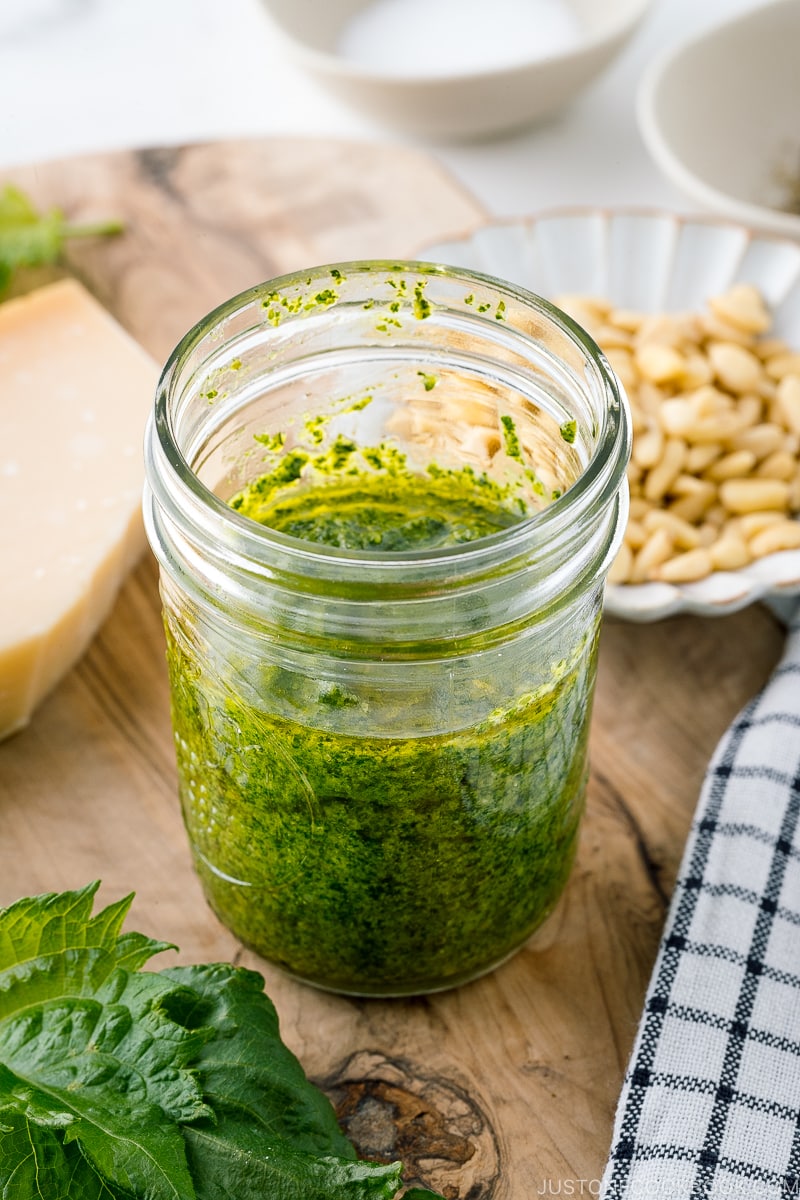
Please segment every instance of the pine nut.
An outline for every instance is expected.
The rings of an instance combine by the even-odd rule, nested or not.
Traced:
[[[750,479],[730,479],[720,484],[719,495],[723,504],[732,513],[743,514],[772,509],[788,509],[789,485],[781,480],[749,478]]]
[[[606,348],[630,348],[633,344],[633,338],[630,333],[612,324],[604,324],[597,328],[595,336],[596,340]]]
[[[777,393],[778,408],[782,415],[786,425],[791,433],[800,436],[800,376],[787,374],[781,380],[778,386]]]
[[[665,529],[658,529],[651,534],[647,541],[634,558],[630,574],[630,581],[634,583],[645,582],[655,568],[673,555],[673,545],[671,537]]]
[[[766,336],[771,316],[760,292],[744,281],[710,299],[707,313],[649,314],[614,308],[600,297],[562,297],[562,305],[591,329],[628,393],[632,412],[633,450],[627,473],[631,493],[630,514],[623,547],[609,577],[612,582],[642,583],[651,578],[684,584],[714,571],[742,569],[756,557],[800,546],[800,522],[791,519],[800,512],[800,353],[780,338]],[[467,451],[483,437],[484,454],[493,446],[477,431],[463,441]],[[486,417],[474,424],[488,425]]]
[[[722,443],[700,443],[692,445],[688,449],[684,466],[686,471],[692,474],[698,474],[704,471],[722,455]]]
[[[713,570],[709,549],[700,547],[679,555],[664,562],[654,570],[654,576],[662,581],[675,583],[690,582],[704,578]]]
[[[659,415],[662,427],[669,436],[684,437],[697,421],[696,410],[690,401],[684,398],[676,397],[662,402]]]
[[[606,351],[606,356],[612,368],[627,392],[633,393],[638,385],[639,381],[639,376],[634,363],[633,356],[627,351],[619,349],[610,348]]]
[[[644,320],[643,314],[632,310],[614,309],[609,316],[609,321],[618,328],[631,333],[635,333],[641,326]]]
[[[650,345],[674,348],[681,344],[684,334],[679,318],[671,314],[646,315],[637,332],[636,340],[637,346],[643,347]]]
[[[595,318],[606,318],[611,311],[612,306],[606,298],[594,295],[565,293],[555,299],[555,303],[566,312],[570,312],[570,307],[578,307],[590,311]]]
[[[634,551],[640,549],[644,544],[648,536],[648,531],[646,531],[644,524],[634,520],[629,520],[625,532],[625,540]],[[648,512],[647,516],[651,515]]]
[[[707,358],[702,353],[687,353],[682,383],[685,388],[698,388],[711,383],[713,379],[713,371]]]
[[[762,333],[770,327],[771,319],[759,291],[750,284],[736,284],[723,294],[710,299],[709,306],[715,315],[748,333]]]
[[[754,557],[759,558],[766,555],[792,549],[800,549],[800,522],[787,519],[770,525],[750,539],[749,548]]]
[[[790,352],[771,357],[765,361],[765,368],[768,375],[772,378],[779,381],[787,375],[800,375],[800,352]]]
[[[731,445],[734,450],[745,450],[750,452],[759,460],[783,447],[784,432],[779,425],[763,423],[743,430],[731,439]]]
[[[719,381],[732,392],[741,394],[750,391],[757,386],[762,372],[762,366],[758,358],[749,350],[732,342],[714,342],[709,345],[708,353],[711,364]]]
[[[623,584],[629,581],[633,564],[633,552],[627,543],[623,542],[612,564],[608,574],[608,581],[613,584]]]
[[[757,477],[780,479],[786,481],[793,479],[797,463],[795,455],[785,450],[780,449],[769,455],[760,462],[754,472]]]
[[[708,547],[713,570],[736,570],[747,565],[751,560],[751,553],[746,542],[740,537],[730,535],[721,537]]]
[[[642,520],[650,510],[654,507],[642,497],[634,496],[630,502],[630,517],[635,520]]]
[[[475,459],[480,463],[484,463],[492,458],[501,448],[501,440],[497,430],[480,425],[476,425],[468,428],[460,444],[462,453]]]
[[[796,512],[800,511],[800,469],[799,467],[789,484],[789,507],[792,512]]]
[[[687,440],[693,444],[702,444],[728,440],[743,432],[744,427],[741,418],[734,412],[722,412],[715,415],[699,419],[693,427],[685,435]]]
[[[790,348],[783,339],[773,337],[771,338],[763,338],[758,341],[754,347],[754,350],[761,359],[765,361],[771,358],[779,357],[791,353]]]
[[[681,549],[694,549],[700,544],[700,537],[699,532],[693,525],[677,516],[669,510],[653,509],[644,519],[641,528],[649,534],[656,529],[663,528],[670,534],[675,545]]]
[[[670,346],[657,343],[648,343],[637,348],[635,355],[636,364],[643,378],[653,383],[659,384],[677,382],[683,378],[685,371],[685,359],[679,352]]]
[[[665,439],[660,427],[654,423],[638,438],[638,443],[633,444],[632,459],[640,467],[644,469],[651,469],[662,460],[665,450]]]
[[[754,512],[742,515],[739,519],[738,529],[742,537],[749,541],[753,537],[759,534],[769,526],[780,523],[787,518],[785,512],[778,510],[768,510],[759,512]]]
[[[690,398],[699,417],[703,418],[725,412],[730,412],[733,408],[731,397],[722,392],[711,384],[698,388]]]
[[[720,529],[729,521],[734,520],[728,513],[724,506],[716,502],[708,508],[704,515],[704,520]]]
[[[729,479],[740,477],[745,477],[754,469],[757,459],[751,450],[738,450],[725,455],[717,459],[705,472],[705,477],[716,482],[722,482]]]
[[[641,379],[637,393],[637,399],[642,410],[658,422],[661,406],[665,398],[665,393],[660,387],[645,379]]]
[[[724,321],[713,314],[703,315],[700,319],[702,334],[705,339],[715,339],[721,341],[738,344],[748,348],[753,344],[753,336],[729,321]]]
[[[668,511],[683,520],[690,522],[696,522],[704,519],[715,497],[700,493],[683,495],[669,504]]]
[[[716,486],[708,480],[699,478],[687,473],[681,473],[673,482],[670,490],[672,495],[679,496],[702,496],[709,504],[716,499]]]
[[[758,395],[750,393],[741,396],[736,407],[736,411],[742,423],[744,429],[762,422],[764,406],[763,399]]]
[[[644,485],[644,492],[645,498],[651,501],[661,500],[681,471],[686,452],[686,446],[684,442],[678,439],[668,439],[664,445],[664,450],[660,460],[649,473]]]

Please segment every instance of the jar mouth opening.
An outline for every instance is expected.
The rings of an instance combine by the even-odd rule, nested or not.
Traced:
[[[589,334],[552,302],[497,277],[444,264],[419,261],[370,260],[335,263],[281,276],[245,291],[220,304],[184,335],[166,362],[158,386],[152,421],[157,441],[181,495],[181,504],[207,532],[212,525],[236,554],[256,564],[270,562],[277,552],[284,561],[313,565],[321,573],[328,566],[346,570],[395,571],[407,566],[479,566],[485,561],[522,554],[563,535],[578,522],[589,506],[609,500],[622,484],[630,450],[630,425],[625,394],[606,358]],[[264,295],[325,281],[333,275],[347,278],[393,272],[410,273],[423,279],[458,280],[466,287],[483,286],[506,301],[524,305],[556,329],[580,355],[595,396],[592,451],[575,479],[558,498],[500,530],[462,543],[434,548],[395,550],[342,548],[293,536],[239,513],[200,479],[180,443],[171,400],[187,363],[209,337],[209,333],[248,308],[264,304]],[[148,478],[153,487],[152,452],[152,434],[148,435]]]

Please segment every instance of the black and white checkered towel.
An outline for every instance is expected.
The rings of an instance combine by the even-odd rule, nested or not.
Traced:
[[[608,1200],[800,1200],[800,608],[794,607],[785,654],[764,690],[748,705],[722,739],[709,766],[683,860],[617,1112],[612,1147],[600,1194]]]

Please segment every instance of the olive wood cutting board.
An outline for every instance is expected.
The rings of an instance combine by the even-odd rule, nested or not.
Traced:
[[[353,1000],[319,992],[285,977],[239,945],[207,908],[194,875],[178,808],[156,570],[148,552],[88,652],[36,714],[30,726],[0,746],[0,906],[26,894],[77,887],[99,877],[105,903],[136,890],[130,927],[179,945],[179,962],[230,960],[261,970],[280,1016],[284,1038],[337,1105],[345,1128],[365,1156],[404,1159],[408,1178],[436,1187],[453,1200],[529,1200],[538,1193],[594,1193],[609,1147],[614,1110],[678,865],[707,760],[726,725],[766,678],[780,651],[781,628],[763,607],[712,620],[686,616],[643,627],[607,621],[603,632],[586,818],[574,875],[554,916],[515,957],[486,978],[447,993],[405,1001]],[[189,326],[224,298],[278,273],[347,258],[412,256],[419,246],[474,226],[486,215],[432,158],[402,147],[285,139],[160,148],[62,161],[7,173],[42,205],[58,205],[74,221],[120,216],[127,231],[115,239],[73,245],[67,265],[157,359],[162,360]]]

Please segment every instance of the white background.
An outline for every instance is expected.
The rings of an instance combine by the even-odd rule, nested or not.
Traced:
[[[379,140],[403,140],[334,99],[292,65],[257,0],[0,0],[0,183],[4,167],[75,153],[237,136],[288,134]],[[651,11],[620,57],[593,86],[554,119],[522,133],[470,145],[436,144],[428,147],[496,215],[519,215],[568,204],[644,204],[691,212],[698,206],[678,193],[651,162],[637,130],[634,98],[643,71],[658,53],[764,0],[654,0]]]

